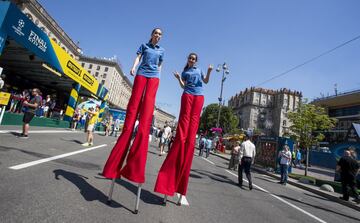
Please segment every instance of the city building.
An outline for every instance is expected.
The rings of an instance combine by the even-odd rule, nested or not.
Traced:
[[[175,121],[176,117],[173,115],[165,111],[160,108],[156,107],[154,111],[154,120],[153,125],[158,128],[163,128],[166,122],[171,126],[175,126]]]
[[[285,88],[278,90],[269,90],[269,89],[250,87],[252,88],[247,88],[229,99],[228,105],[239,118],[239,128],[249,130],[254,130],[270,136],[282,136],[289,131],[289,128],[291,124],[287,116],[288,112],[296,110],[302,97],[302,93],[298,91],[292,91]]]
[[[329,117],[335,118],[338,120],[335,128],[331,130],[327,140],[330,142],[340,142],[344,141],[349,129],[351,128],[353,123],[360,123],[360,89],[356,90],[337,94],[330,96],[317,98],[310,103],[324,107],[328,113]]]
[[[123,109],[126,109],[128,103],[130,99],[132,88],[132,84],[128,78],[124,74],[118,63],[116,62],[116,58],[108,58],[110,59],[102,58],[93,58],[81,55],[79,60],[83,68],[87,69],[87,71],[91,74],[102,84],[109,90],[109,95],[108,102],[111,107],[115,107]]]

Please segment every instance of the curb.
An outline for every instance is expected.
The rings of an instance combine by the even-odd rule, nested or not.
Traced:
[[[342,200],[337,197],[324,192],[320,190],[309,187],[304,184],[299,183],[295,181],[290,178],[292,180],[288,180],[288,184],[295,186],[313,193],[326,198],[329,200],[333,201],[353,209],[360,211],[360,206],[354,203]],[[252,169],[257,172],[270,176],[276,179],[280,180],[280,177],[275,174],[269,172],[258,167],[254,166],[252,166]],[[210,154],[221,158],[229,161],[230,159],[221,155],[216,153],[210,152]]]

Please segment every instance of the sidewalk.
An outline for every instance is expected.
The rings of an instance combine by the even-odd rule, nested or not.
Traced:
[[[360,212],[360,205],[358,205],[352,201],[345,201],[340,199],[341,194],[334,192],[329,192],[321,190],[318,186],[302,183],[295,179],[289,178],[288,180],[288,184],[298,187],[324,197],[330,200],[341,204],[354,209]],[[333,181],[335,173],[330,169],[312,166],[308,168],[308,175],[322,180]],[[280,180],[280,175],[273,172],[268,171],[264,168],[255,164],[252,168],[255,171],[272,177]],[[210,154],[224,159],[229,161],[231,156],[230,154],[227,154],[210,152]],[[300,174],[304,174],[305,169],[293,168],[292,167],[293,173]],[[352,200],[352,198],[349,199]]]
[[[335,174],[335,170],[331,169],[324,168],[320,167],[313,166],[309,167],[308,168],[308,176],[310,176],[319,179],[329,181],[334,181]],[[305,167],[297,168],[292,167],[292,173],[304,175],[305,173]]]

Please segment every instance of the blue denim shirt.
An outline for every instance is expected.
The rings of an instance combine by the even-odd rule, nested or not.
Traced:
[[[160,78],[160,73],[159,66],[162,62],[164,57],[164,49],[158,45],[154,45],[150,43],[145,43],[147,44],[142,44],[139,48],[137,52],[138,56],[140,53],[142,56],[142,60],[137,71],[137,75],[141,75],[147,77],[156,78]]]

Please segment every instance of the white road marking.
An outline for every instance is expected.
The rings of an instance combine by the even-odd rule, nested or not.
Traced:
[[[253,186],[264,192],[268,193],[271,196],[288,205],[301,212],[318,221],[322,223],[326,223],[327,222],[323,220],[304,210],[289,202],[275,195],[261,187],[254,184],[253,185]],[[232,175],[236,177],[238,177],[238,175],[231,172],[227,170],[224,170],[227,172]],[[249,182],[247,180],[243,179],[245,182]]]
[[[13,166],[9,167],[9,168],[14,170],[18,170],[32,166],[47,162],[54,160],[60,159],[66,157],[81,153],[97,149],[103,147],[107,146],[107,144],[104,144],[97,146],[72,152],[59,155],[51,157],[38,160],[26,163]]]
[[[208,158],[201,157],[202,159],[208,162],[213,165],[215,165],[215,163],[207,159]]]

